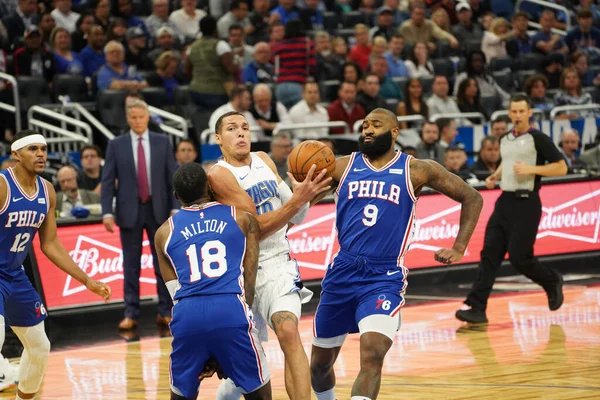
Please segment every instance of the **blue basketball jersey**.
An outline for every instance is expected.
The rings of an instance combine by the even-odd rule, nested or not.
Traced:
[[[6,203],[0,211],[0,276],[14,276],[16,272],[20,270],[23,262],[27,255],[34,237],[45,219],[49,206],[49,200],[47,190],[42,178],[38,176],[36,193],[31,197],[24,192],[17,181],[12,168],[0,172],[0,178],[6,181],[8,189]]]
[[[375,168],[361,152],[351,154],[348,166],[344,172],[336,192],[338,196],[336,208],[337,213],[336,226],[341,250],[354,254],[377,259],[397,259],[397,265],[402,265],[404,256],[412,237],[416,202],[410,178],[410,156],[399,151],[387,165],[379,169]]]
[[[178,300],[185,297],[205,295],[224,294],[243,294],[243,262],[246,245],[246,238],[235,220],[236,208],[213,202],[200,207],[185,207],[168,219],[171,231],[165,245],[165,253],[170,260],[176,271],[180,287],[177,291],[174,299]]]

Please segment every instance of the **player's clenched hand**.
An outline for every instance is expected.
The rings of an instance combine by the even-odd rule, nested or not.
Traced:
[[[103,282],[97,281],[89,278],[86,284],[86,288],[97,295],[101,297],[105,300],[105,304],[109,302],[112,292],[110,286]]]
[[[330,177],[323,179],[327,173],[326,169],[321,170],[318,174],[314,175],[317,166],[313,164],[308,172],[304,181],[300,183],[295,180],[292,174],[288,171],[288,175],[293,188],[293,196],[302,204],[309,202],[317,195],[330,189],[331,189],[331,182],[332,178]]]
[[[441,248],[435,252],[434,258],[437,261],[447,265],[458,262],[463,258],[463,254],[455,250],[451,249]]]

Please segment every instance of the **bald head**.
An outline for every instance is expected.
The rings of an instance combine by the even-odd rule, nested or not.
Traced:
[[[262,113],[267,113],[271,105],[272,98],[272,94],[271,90],[268,85],[264,84],[257,84],[253,90],[253,100],[255,107],[259,109]]]
[[[271,57],[271,49],[268,43],[264,42],[260,42],[255,45],[254,55],[255,61],[259,63],[260,64],[268,64]]]
[[[564,154],[569,157],[573,158],[575,154],[578,150],[580,146],[580,138],[579,134],[576,130],[572,129],[568,129],[563,132],[560,138],[560,146]]]
[[[69,165],[65,165],[57,171],[57,178],[61,191],[66,192],[70,194],[76,194],[78,189],[77,180],[77,171],[73,167]]]
[[[387,109],[381,108],[375,108],[364,120],[371,119],[377,119],[383,121],[386,127],[389,127],[390,130],[395,128],[399,128],[399,123],[397,117],[394,113]]]

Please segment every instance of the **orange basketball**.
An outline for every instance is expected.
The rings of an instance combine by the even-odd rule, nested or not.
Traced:
[[[298,182],[302,182],[305,178],[312,165],[315,164],[316,168],[314,175],[318,174],[322,169],[326,169],[327,173],[326,177],[330,176],[333,172],[335,168],[335,157],[331,149],[321,142],[314,140],[306,140],[297,145],[292,151],[288,158],[288,170]]]

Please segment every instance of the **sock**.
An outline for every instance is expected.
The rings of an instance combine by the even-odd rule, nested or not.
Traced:
[[[242,389],[236,386],[234,382],[230,378],[222,381],[217,391],[216,396],[216,400],[240,400],[242,393]]]
[[[353,396],[352,395],[351,400],[371,400],[370,398],[363,396]]]
[[[334,390],[334,388],[332,388],[328,390],[323,392],[314,392],[318,400],[336,400]]]

